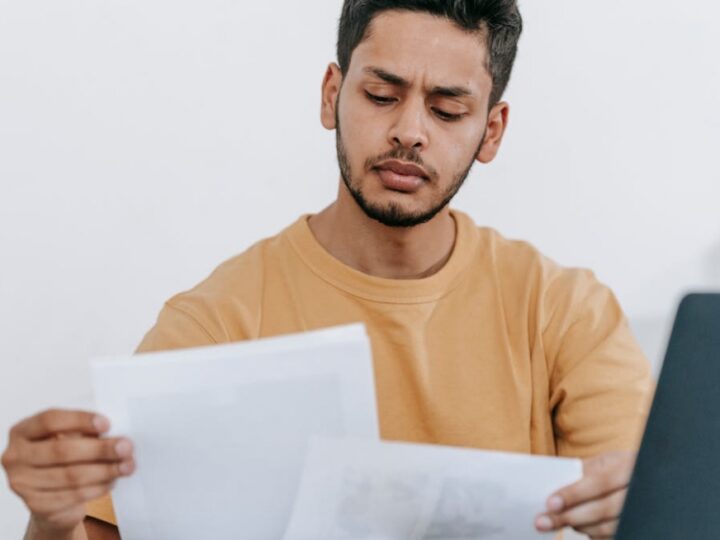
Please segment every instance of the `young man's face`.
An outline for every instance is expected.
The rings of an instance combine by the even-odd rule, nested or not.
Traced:
[[[368,216],[390,226],[412,226],[427,221],[444,208],[460,187],[475,160],[486,162],[492,160],[498,149],[507,118],[507,104],[501,103],[488,112],[492,81],[488,71],[485,41],[481,34],[467,33],[448,20],[428,14],[403,11],[387,11],[375,17],[365,40],[354,50],[350,66],[344,81],[336,65],[331,66],[325,78],[323,98],[323,122],[326,127],[337,129],[338,158],[345,186]]]

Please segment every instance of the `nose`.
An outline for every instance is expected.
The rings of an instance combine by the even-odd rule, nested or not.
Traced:
[[[389,142],[394,146],[398,145],[420,151],[426,148],[428,143],[428,137],[425,122],[425,103],[421,100],[406,100],[398,109],[397,116],[388,133]]]

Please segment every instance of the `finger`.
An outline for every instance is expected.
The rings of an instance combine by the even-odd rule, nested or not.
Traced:
[[[592,500],[604,497],[616,491],[626,488],[629,483],[630,474],[625,467],[617,467],[615,470],[606,472],[605,474],[598,474],[587,476],[576,482],[558,491],[549,498],[547,502],[547,509],[552,513],[557,513]]]
[[[80,487],[108,483],[113,481],[120,477],[129,476],[135,469],[134,459],[120,462],[76,465],[46,468],[29,468],[17,473],[16,483],[31,489],[43,491],[58,491],[75,489]]]
[[[572,508],[559,516],[562,523],[573,528],[593,525],[597,523],[615,519],[619,517],[622,507],[624,503],[627,491],[623,489],[608,496],[585,503]]]
[[[133,452],[133,447],[131,441],[125,438],[113,438],[105,439],[85,438],[75,439],[69,438],[67,439],[56,439],[26,444],[24,448],[25,463],[38,467],[48,467],[93,462],[107,462],[120,461],[131,456]]]
[[[88,435],[99,435],[106,432],[110,426],[108,419],[103,416],[91,412],[72,410],[50,409],[21,421],[12,428],[10,433],[11,437],[18,436],[31,440],[41,440],[62,432],[78,432]]]
[[[565,512],[557,514],[551,513],[540,515],[536,520],[536,528],[541,531],[545,532],[558,530],[567,526],[575,528],[593,525],[602,522],[618,518],[625,500],[626,492],[624,488],[610,495],[576,506]]]
[[[594,539],[611,538],[615,535],[619,522],[618,520],[611,520],[584,527],[580,527],[575,529],[578,533],[584,534]]]
[[[557,531],[563,528],[564,526],[559,516],[554,514],[543,514],[536,517],[535,521],[535,525],[536,529],[540,532],[546,532]]]
[[[87,436],[81,433],[75,432],[62,432],[55,435],[54,434],[54,438],[62,439],[65,438],[82,438],[83,436]]]
[[[41,516],[47,516],[56,513],[65,511],[74,506],[80,505],[101,497],[109,492],[114,485],[114,481],[109,483],[87,486],[71,490],[53,492],[41,491],[35,491],[28,495],[25,500],[32,513]]]

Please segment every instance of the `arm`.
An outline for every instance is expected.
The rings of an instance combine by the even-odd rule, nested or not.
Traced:
[[[83,523],[79,524],[75,529],[66,534],[45,534],[31,518],[29,525],[23,540],[120,540],[120,535],[117,527],[90,517],[86,517]]]
[[[86,532],[85,528],[81,523],[72,530],[67,532],[60,532],[46,531],[35,519],[31,517],[28,527],[24,536],[24,540],[90,540]]]
[[[132,474],[134,467],[132,444],[127,439],[102,437],[109,430],[109,422],[104,417],[83,411],[49,410],[19,422],[11,429],[8,446],[2,456],[2,464],[7,474],[10,487],[25,503],[32,515],[24,540],[98,540],[114,536],[96,536],[94,524],[85,529],[85,503],[108,493],[118,478]]]
[[[611,451],[636,450],[638,445],[651,400],[653,385],[649,364],[631,332],[626,318],[614,294],[588,271],[569,271],[556,279],[547,294],[545,325],[543,337],[550,375],[550,405],[556,439],[557,452],[559,456],[589,458]]]
[[[147,333],[136,352],[149,352],[215,344],[217,340],[199,323],[194,315],[193,304],[186,302],[178,302],[178,307],[168,303],[161,312],[155,326]],[[24,540],[118,540],[120,536],[116,526],[91,516],[86,516],[84,502],[98,499],[107,494],[108,490],[94,492],[90,497],[83,499],[82,508],[78,507],[77,519],[81,521],[68,530],[65,526],[63,531],[50,532],[34,519],[31,520]],[[8,465],[15,465],[14,452],[8,452],[6,455],[14,459],[6,459]],[[132,456],[128,457],[121,457],[119,461],[125,460],[134,464]],[[19,494],[28,501],[29,494]]]
[[[611,538],[615,531],[633,466],[653,387],[648,364],[631,333],[625,317],[614,295],[588,272],[571,272],[559,279],[548,297],[550,309],[544,336],[551,370],[551,403],[558,455],[586,458],[583,462],[583,478],[549,497],[545,514],[539,516],[536,525],[540,531],[559,530],[567,525],[595,539]]]

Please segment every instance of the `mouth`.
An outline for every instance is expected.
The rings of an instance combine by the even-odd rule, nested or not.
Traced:
[[[412,193],[418,190],[425,182],[429,180],[429,175],[424,169],[414,164],[401,162],[396,160],[391,160],[380,163],[374,167],[384,187],[390,190],[405,193]]]

